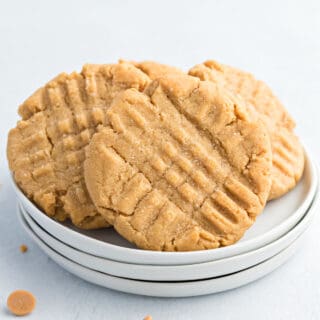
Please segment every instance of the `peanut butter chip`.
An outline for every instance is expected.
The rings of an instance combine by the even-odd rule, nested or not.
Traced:
[[[7,300],[7,305],[9,310],[15,315],[19,316],[23,316],[28,314],[32,312],[35,307],[36,303],[36,300],[32,293],[22,290],[19,290],[12,292],[9,296]]]
[[[23,254],[24,253],[28,251],[28,247],[27,246],[23,244],[23,245],[20,246],[20,250]]]

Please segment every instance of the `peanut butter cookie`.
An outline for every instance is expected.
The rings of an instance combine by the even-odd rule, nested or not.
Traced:
[[[244,72],[232,67],[220,64],[214,61],[208,61],[194,67],[189,72],[190,75],[195,76],[203,80],[208,80],[222,85],[232,92],[239,95],[252,107],[252,111],[256,112],[269,131],[271,142],[273,158],[272,177],[272,185],[269,197],[269,200],[279,197],[295,187],[302,175],[304,167],[304,152],[299,140],[293,131],[295,124],[294,122],[284,107],[268,86],[264,83],[254,78],[251,74]]]
[[[114,97],[120,92],[128,88],[133,88],[142,91],[150,81],[147,75],[130,63],[123,62],[115,65],[85,65],[81,73],[61,74],[37,91],[20,106],[19,111],[22,119],[9,133],[7,150],[8,160],[16,182],[26,195],[50,216],[58,220],[64,220],[69,217],[76,226],[83,228],[96,228],[108,226],[106,220],[98,213],[89,196],[84,182],[83,171],[83,162],[85,158],[85,148],[99,125],[107,125],[106,111]]]
[[[168,251],[182,251],[208,249],[232,244],[242,236],[246,229],[252,225],[256,217],[264,208],[271,186],[271,149],[269,137],[264,127],[252,120],[243,102],[211,82],[184,75],[176,75],[163,77],[151,83],[142,94],[136,89],[129,89],[116,96],[107,112],[107,125],[101,127],[100,132],[94,134],[86,151],[86,159],[84,165],[84,176],[89,193],[97,209],[121,235],[141,248]]]

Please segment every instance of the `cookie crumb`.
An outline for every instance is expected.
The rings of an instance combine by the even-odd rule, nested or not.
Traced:
[[[23,245],[20,246],[20,250],[23,254],[24,253],[28,251],[28,247],[27,246],[23,244]]]
[[[142,320],[152,320],[152,317],[149,315],[148,315]]]
[[[36,300],[32,293],[29,292],[24,290],[18,290],[13,292],[9,295],[9,296],[7,300],[7,306],[10,311],[15,315],[19,316],[23,316],[28,314],[32,312],[34,309],[36,304]]]

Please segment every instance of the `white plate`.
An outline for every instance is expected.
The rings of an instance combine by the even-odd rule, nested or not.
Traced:
[[[312,204],[300,222],[286,234],[277,240],[256,250],[243,254],[227,258],[204,263],[187,265],[171,266],[159,266],[135,264],[128,264],[110,260],[85,253],[69,246],[53,237],[39,226],[27,213],[20,204],[20,212],[26,220],[34,233],[45,243],[58,253],[83,266],[94,270],[109,274],[114,276],[140,280],[165,281],[182,281],[203,279],[215,277],[236,272],[251,267],[268,259],[277,254],[287,247],[299,237],[304,232],[311,222],[316,210],[316,206],[319,200],[319,194],[318,192]]]
[[[173,265],[192,264],[206,262],[220,259],[248,252],[263,246],[277,239],[287,232],[299,221],[306,211],[313,199],[318,183],[318,178],[313,161],[306,155],[306,165],[303,177],[296,187],[290,192],[281,198],[268,203],[263,213],[258,217],[256,222],[239,242],[231,246],[210,250],[187,252],[161,252],[136,249],[110,228],[101,230],[89,231],[80,230],[74,227],[70,224],[61,224],[51,219],[36,207],[19,189],[14,183],[15,190],[19,199],[27,211],[37,222],[44,229],[58,239],[81,251],[112,260],[128,263],[159,265]]]
[[[95,271],[84,267],[70,260],[59,254],[44,243],[32,230],[24,219],[22,215],[19,215],[22,225],[31,237],[39,246],[44,252],[63,268],[75,275],[87,281],[110,289],[135,294],[160,297],[183,297],[196,296],[220,292],[236,288],[254,281],[266,275],[280,266],[296,251],[301,241],[301,236],[289,246],[278,254],[267,260],[255,266],[236,273],[220,277],[203,280],[182,282],[160,282],[142,281],[134,280],[112,276],[104,273]]]

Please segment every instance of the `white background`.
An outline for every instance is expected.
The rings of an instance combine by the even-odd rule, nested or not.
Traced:
[[[15,199],[8,181],[8,172],[5,152],[7,132],[18,119],[16,112],[17,106],[37,88],[61,71],[80,70],[82,64],[87,62],[100,63],[114,62],[119,58],[140,60],[151,59],[185,68],[210,58],[251,71],[270,85],[288,108],[298,123],[297,132],[319,159],[320,119],[320,1],[283,1],[279,0],[257,1],[252,0],[232,1],[71,1],[0,1],[0,225],[0,319],[12,318],[5,310],[5,298],[14,289],[21,288],[31,290],[39,300],[36,310],[28,319],[113,319],[141,319],[149,313],[155,320],[202,319],[320,319],[320,214],[315,220],[306,237],[304,246],[289,262],[272,274],[257,282],[229,292],[196,298],[180,299],[162,299],[141,297],[119,293],[86,283],[63,270],[43,254],[30,240],[18,223],[15,214]],[[30,250],[23,256],[19,251],[19,245],[26,242]]]

